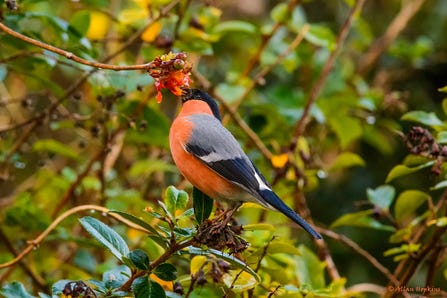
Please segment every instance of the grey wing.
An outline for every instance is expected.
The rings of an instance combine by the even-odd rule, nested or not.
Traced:
[[[270,189],[268,184],[246,155],[233,135],[225,128],[221,124],[216,118],[206,115],[193,115],[188,118],[194,124],[193,128],[193,132],[186,146],[186,150],[198,158],[217,174],[242,188],[246,191],[260,200],[267,206],[269,205],[259,195],[258,191],[263,188]]]

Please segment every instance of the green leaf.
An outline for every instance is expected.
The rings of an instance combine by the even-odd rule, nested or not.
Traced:
[[[194,186],[192,195],[193,197],[193,204],[195,216],[199,224],[201,224],[204,220],[208,219],[212,211],[213,205],[213,200],[205,194],[195,187]]]
[[[339,139],[342,147],[343,148],[347,147],[352,141],[360,137],[362,133],[362,128],[359,120],[344,116],[340,116],[338,117],[332,117],[328,119],[331,126],[334,131]]]
[[[322,263],[315,254],[309,249],[303,245],[299,245],[298,249],[300,253],[300,257],[295,258],[296,262],[296,269],[297,271],[296,276],[298,277],[300,285],[305,285],[309,286],[313,289],[319,289],[325,286],[324,270],[325,266],[323,261]]]
[[[133,281],[132,286],[132,290],[134,294],[135,298],[162,298],[166,297],[166,294],[162,287],[157,283],[146,276],[141,276]]]
[[[440,131],[436,136],[436,141],[441,144],[447,144],[447,131]]]
[[[328,170],[333,171],[342,169],[355,166],[364,166],[365,164],[364,160],[358,155],[354,153],[350,152],[345,152],[341,154],[336,158],[336,159],[331,165]]]
[[[435,186],[431,187],[430,190],[435,190],[442,189],[447,187],[447,180],[443,180],[443,181],[438,182]]]
[[[128,257],[132,262],[135,266],[137,268],[143,270],[148,270],[150,267],[150,261],[148,256],[144,251],[140,249],[138,249],[131,251],[128,255]]]
[[[447,98],[444,98],[442,102],[442,108],[445,116],[446,114],[447,116]]]
[[[368,188],[367,191],[367,196],[369,201],[375,206],[383,210],[388,211],[390,206],[392,203],[394,199],[395,195],[395,188],[389,185],[383,185],[376,188],[377,189],[372,189]]]
[[[75,12],[71,17],[70,22],[70,26],[75,29],[77,33],[81,36],[85,36],[89,28],[90,24],[90,12],[87,10],[82,10]]]
[[[336,38],[334,34],[327,26],[317,25],[313,24],[305,35],[305,39],[312,44],[318,46],[324,47],[332,51],[336,48],[335,47]]]
[[[167,281],[172,281],[176,279],[177,277],[177,271],[175,267],[171,264],[167,263],[163,263],[156,267],[153,271],[154,274],[161,279]]]
[[[272,19],[276,22],[279,23],[286,21],[286,20],[289,15],[288,5],[285,3],[279,3],[279,4],[275,6],[272,10],[270,14]]]
[[[394,227],[383,224],[375,220],[370,216],[374,214],[374,210],[370,209],[370,210],[361,211],[353,213],[346,214],[342,216],[335,221],[331,224],[331,228],[334,228],[342,226],[363,227],[370,228],[378,230],[391,231],[395,231]]]
[[[260,279],[256,272],[252,269],[245,263],[239,259],[233,256],[221,251],[219,251],[215,249],[202,249],[197,247],[191,246],[188,249],[189,254],[198,255],[205,255],[205,256],[210,254],[214,256],[222,259],[228,262],[237,268],[242,269],[253,276],[256,280],[258,282],[260,282]]]
[[[447,226],[447,217],[445,216],[443,217],[437,218],[435,221],[437,227],[443,227]]]
[[[445,87],[438,88],[439,93],[440,92],[447,93],[447,86],[443,86]]]
[[[76,160],[81,160],[81,158],[79,154],[69,146],[62,143],[53,139],[43,139],[36,141],[33,145],[33,150],[38,151],[45,151]]]
[[[126,219],[139,226],[147,230],[151,233],[161,237],[157,230],[153,227],[141,219],[137,217],[127,213],[115,210],[110,210],[107,212],[111,213],[115,213],[118,214]]]
[[[412,111],[405,114],[401,117],[401,120],[403,120],[415,122],[423,124],[432,127],[436,127],[443,126],[444,124],[436,115],[435,113],[431,112],[430,113],[423,111]]]
[[[135,178],[141,177],[144,175],[145,177],[150,175],[156,172],[176,172],[177,170],[175,166],[163,160],[151,159],[144,159],[142,160],[138,160],[132,164],[132,166],[129,170],[130,177]]]
[[[418,207],[420,207],[424,202],[428,200],[430,196],[422,191],[416,190],[406,190],[399,195],[396,201],[395,208],[394,206],[395,217],[398,222],[401,222],[406,219],[414,213]]]
[[[19,282],[14,282],[7,284],[0,289],[0,293],[2,297],[9,298],[34,298],[34,296],[30,295],[26,290],[24,286]]]
[[[291,244],[287,242],[278,241],[274,241],[269,244],[267,249],[267,253],[272,254],[279,253],[283,253],[291,255],[300,255],[300,252],[298,248]]]
[[[435,162],[436,161],[430,161],[425,163],[418,166],[413,167],[409,167],[405,165],[398,165],[392,168],[388,175],[386,179],[386,183],[388,183],[397,178],[403,176],[414,173],[422,169],[432,166]]]
[[[166,200],[166,205],[168,212],[174,216],[175,216],[177,210],[184,210],[186,207],[187,203],[189,199],[187,193],[184,191],[176,189],[174,186],[169,186],[166,190],[165,194]]]
[[[87,216],[80,219],[79,220],[81,224],[89,233],[112,253],[115,257],[124,262],[124,258],[129,254],[129,249],[126,243],[122,237],[116,232],[112,229],[100,221],[92,217]]]
[[[254,34],[257,32],[257,27],[254,25],[248,22],[244,21],[232,20],[234,21],[225,21],[218,24],[214,27],[213,32],[215,34],[222,34],[230,32],[241,32],[245,33]]]

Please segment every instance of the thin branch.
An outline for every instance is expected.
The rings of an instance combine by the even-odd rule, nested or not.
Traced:
[[[327,78],[333,67],[335,60],[339,53],[346,39],[350,29],[356,16],[361,10],[366,0],[357,0],[355,4],[352,8],[337,37],[335,49],[331,53],[328,59],[324,65],[321,73],[317,81],[313,86],[307,98],[306,103],[304,107],[302,116],[297,123],[292,137],[289,149],[290,152],[293,152],[296,148],[299,137],[303,134],[306,127],[309,121],[310,111],[312,107],[317,99],[320,93],[323,88]]]
[[[81,183],[83,179],[87,176],[94,164],[95,163],[100,160],[105,153],[105,148],[101,147],[98,151],[90,160],[83,171],[77,175],[76,180],[73,182],[71,184],[62,197],[59,201],[54,210],[53,209],[52,217],[54,218],[60,211],[63,207],[73,196],[75,190]]]
[[[446,208],[445,213],[447,213],[447,188],[442,194],[437,204],[435,205],[434,210],[431,214],[432,214],[432,218],[428,219],[427,222],[436,218],[436,214],[443,208]],[[399,263],[393,272],[393,276],[398,277],[406,274],[404,270],[409,268],[414,260],[411,258],[406,258]],[[429,226],[424,224],[420,226],[418,230],[415,231],[412,239],[408,242],[413,243],[419,243],[421,239],[425,234],[428,227]],[[386,294],[385,297],[394,297],[395,293],[393,292],[387,292],[387,296]],[[415,270],[417,269],[417,265],[414,269]]]
[[[151,233],[143,228],[132,223],[118,214],[114,213],[108,213],[109,209],[101,206],[95,205],[81,205],[70,209],[66,211],[59,216],[48,226],[46,230],[33,240],[27,241],[28,245],[25,249],[20,252],[14,259],[5,263],[0,264],[0,268],[6,268],[12,266],[21,260],[30,252],[35,248],[39,246],[43,241],[64,219],[76,213],[84,211],[97,211],[107,215],[123,223],[132,228],[147,233]]]
[[[368,252],[362,248],[356,243],[349,238],[345,236],[329,230],[321,228],[318,228],[318,231],[324,235],[341,242],[346,245],[352,249],[358,254],[363,257],[373,266],[395,285],[398,285],[399,282],[391,272],[384,266],[373,256]]]
[[[24,262],[20,262],[19,264],[28,276],[37,284],[39,288],[46,291],[47,289],[46,281],[40,276],[35,273],[28,265],[28,264]],[[6,248],[15,256],[19,255],[18,254],[13,246],[5,234],[4,234],[2,229],[0,227],[0,238],[1,242],[5,244]],[[6,277],[9,273],[11,271],[8,271],[0,277],[0,285],[2,282]],[[13,270],[12,266],[10,270]]]
[[[152,262],[151,261],[149,270],[145,270],[139,271],[132,275],[119,289],[120,290],[125,291],[129,291],[134,280],[140,277],[145,275],[152,270],[169,259],[172,255],[178,251],[191,245],[192,245],[195,240],[193,238],[191,239],[181,243],[176,243],[178,242],[171,243],[170,247],[159,257]]]
[[[254,77],[251,81],[250,84],[244,91],[238,99],[236,99],[232,105],[233,109],[237,109],[248,95],[256,86],[256,85],[260,83],[267,74],[271,72],[273,68],[282,63],[285,58],[300,45],[306,34],[309,30],[310,27],[309,24],[305,24],[301,29],[294,39],[284,51],[280,53],[273,63],[270,64],[261,69]],[[228,121],[228,117],[224,117],[223,123],[226,123]]]
[[[0,132],[5,132],[17,129],[32,123],[36,121],[40,121],[44,119],[47,115],[52,113],[62,102],[72,94],[94,73],[100,69],[98,68],[94,68],[85,74],[81,77],[68,88],[64,95],[61,96],[58,101],[53,104],[47,108],[47,112],[43,112],[39,114],[34,117],[17,124],[6,127],[0,129]],[[150,20],[130,37],[126,41],[119,49],[110,55],[102,59],[101,65],[111,60],[127,49],[129,47],[138,39],[139,39],[142,33],[155,22],[163,17],[168,14],[171,9],[180,2],[180,0],[176,0],[171,2],[160,10],[160,14],[156,17]],[[12,30],[5,26],[0,22],[0,28],[5,27],[12,31]],[[63,52],[65,51],[58,49]],[[13,32],[20,34],[14,31]]]
[[[358,71],[357,71],[359,75],[363,75],[367,73],[371,68],[377,60],[382,53],[386,50],[397,37],[406,27],[408,23],[411,19],[421,8],[425,1],[426,0],[412,0],[410,1],[403,1],[404,5],[388,27],[384,34],[374,42],[368,50],[363,56],[359,62]]]
[[[90,61],[79,57],[72,53],[53,46],[26,36],[11,29],[1,22],[0,23],[0,29],[6,33],[16,38],[25,42],[41,48],[55,53],[75,62],[97,68],[115,70],[115,71],[122,70],[142,70],[147,68],[147,64],[134,65],[124,66],[114,65],[97,62]]]
[[[269,42],[279,29],[283,26],[283,22],[281,20],[280,22],[276,22],[273,26],[272,30],[267,34],[262,36],[261,43],[257,49],[256,53],[252,56],[243,72],[241,73],[240,78],[243,78],[249,75],[252,70],[259,61],[261,57],[262,53],[268,44]],[[291,0],[288,5],[287,7],[287,11],[289,14],[292,12],[296,5],[298,5],[300,1],[296,0]]]

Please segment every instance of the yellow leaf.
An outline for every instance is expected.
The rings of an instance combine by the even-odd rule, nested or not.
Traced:
[[[277,168],[281,168],[285,166],[289,159],[287,152],[282,154],[278,155],[273,155],[271,158],[271,162],[273,166],[273,167]]]
[[[240,293],[247,290],[254,288],[257,284],[257,282],[254,276],[245,271],[240,272],[239,270],[230,270],[229,273],[225,274],[223,278],[224,283],[236,293]]]
[[[149,26],[141,35],[141,39],[146,42],[153,42],[160,32],[162,28],[161,22],[155,22]]]
[[[206,262],[207,260],[206,256],[195,256],[191,261],[190,265],[190,269],[191,275],[195,275],[203,266]]]
[[[110,25],[110,20],[108,16],[103,13],[97,11],[93,11],[91,12],[90,13],[90,24],[87,32],[86,35],[89,39],[94,40],[103,39],[107,33],[108,30]]]
[[[151,279],[161,285],[164,289],[169,291],[173,291],[173,282],[171,281],[165,281],[157,277],[155,274],[151,273],[150,276]]]

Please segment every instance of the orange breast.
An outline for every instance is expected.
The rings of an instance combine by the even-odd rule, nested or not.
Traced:
[[[192,131],[193,125],[186,117],[182,117],[180,116],[173,121],[170,131],[170,143],[171,153],[174,161],[182,175],[193,185],[213,199],[234,200],[241,200],[241,195],[245,192],[237,186],[229,182],[217,174],[209,168],[197,158],[185,150],[184,147],[188,140]]]

